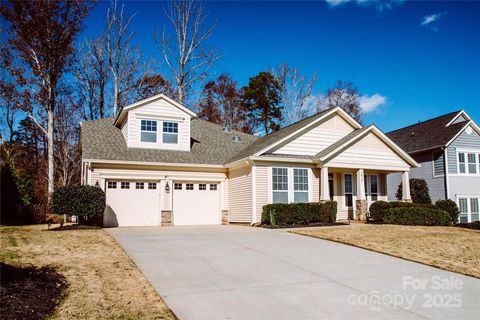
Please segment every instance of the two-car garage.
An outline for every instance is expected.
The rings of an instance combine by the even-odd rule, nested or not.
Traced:
[[[105,211],[104,226],[157,226],[162,225],[162,210],[171,211],[173,225],[206,225],[221,224],[220,188],[218,182],[172,181],[172,185],[158,181],[107,180],[105,184],[107,207]]]

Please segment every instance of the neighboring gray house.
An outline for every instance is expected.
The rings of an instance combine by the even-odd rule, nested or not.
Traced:
[[[390,132],[386,135],[409,154],[422,166],[411,169],[410,178],[424,178],[428,184],[432,201],[449,198],[457,202],[461,211],[460,222],[479,221],[480,184],[480,130],[478,125],[469,117],[465,111],[461,110],[444,115]],[[394,201],[396,191],[402,176],[398,174],[391,174],[387,176],[388,199]]]

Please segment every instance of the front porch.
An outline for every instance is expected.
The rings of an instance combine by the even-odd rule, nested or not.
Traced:
[[[338,206],[337,220],[356,220],[365,221],[368,210],[371,204],[378,200],[388,201],[386,179],[387,174],[397,172],[384,170],[327,167],[320,168],[319,198],[319,202],[331,200],[336,201]],[[411,201],[409,185],[409,171],[402,171],[402,181],[408,183],[402,183],[403,190],[403,197],[402,201],[409,202]]]

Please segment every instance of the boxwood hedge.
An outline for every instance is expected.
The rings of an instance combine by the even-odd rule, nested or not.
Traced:
[[[391,208],[387,209],[385,214],[383,218],[383,223],[389,224],[410,225],[433,226],[446,226],[450,225],[450,215],[446,211],[438,209],[425,207],[421,206],[411,206],[409,207],[403,207]]]
[[[278,226],[286,226],[305,225],[319,223],[333,223],[336,221],[337,207],[337,203],[334,201],[328,201],[323,203],[312,203],[270,204],[263,206],[261,221],[263,225]]]
[[[99,187],[93,186],[82,185],[80,186],[68,186],[59,188],[53,193],[51,201],[51,208],[53,213],[62,215],[65,214],[69,216],[75,215],[78,216],[79,222],[81,224],[96,225],[101,225],[103,220],[103,214],[105,207],[105,193]]]

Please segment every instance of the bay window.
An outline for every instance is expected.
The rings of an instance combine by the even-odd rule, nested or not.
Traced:
[[[294,202],[297,203],[301,203],[308,202],[308,170],[306,169],[299,169],[295,168],[294,170],[293,168],[294,188]]]
[[[272,168],[272,203],[288,203],[288,168]]]

